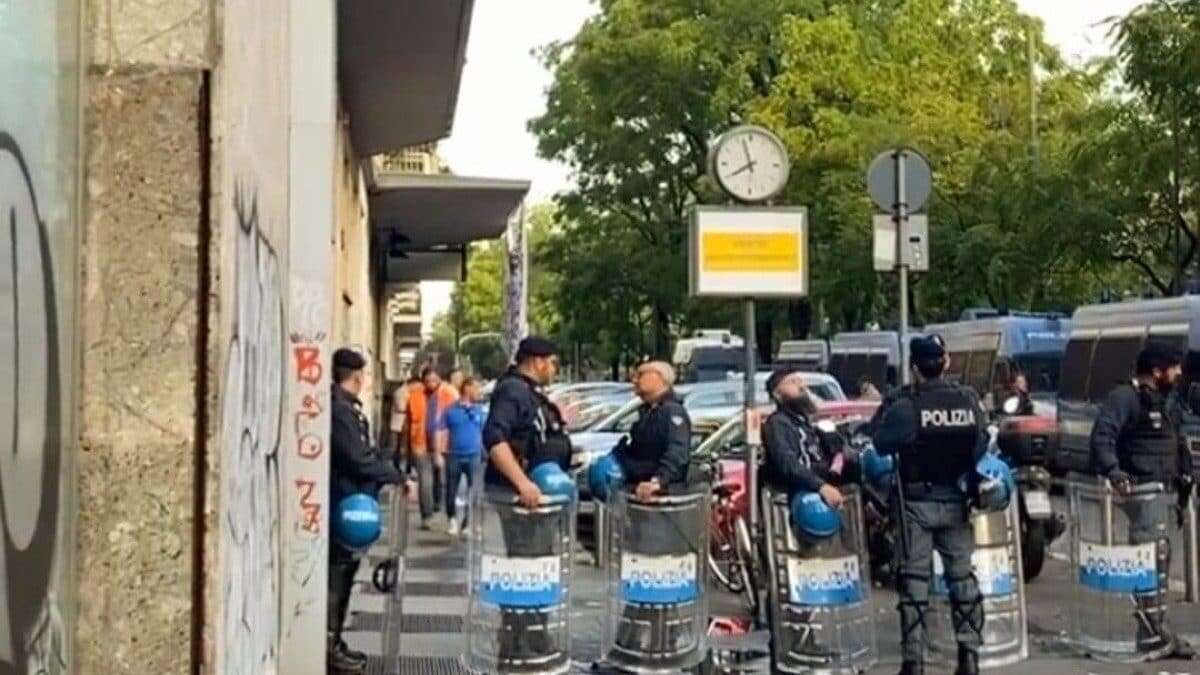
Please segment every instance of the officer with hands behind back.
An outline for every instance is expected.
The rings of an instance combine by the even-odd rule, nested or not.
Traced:
[[[1171,506],[1170,492],[1174,491],[1180,505],[1186,504],[1193,489],[1192,459],[1185,437],[1178,429],[1179,417],[1170,410],[1173,393],[1182,375],[1182,355],[1173,346],[1160,342],[1151,341],[1146,343],[1137,358],[1133,382],[1118,385],[1107,397],[1094,424],[1090,440],[1092,467],[1099,475],[1108,477],[1118,495],[1130,495],[1136,485],[1161,482],[1168,492],[1154,497],[1127,502],[1125,508],[1129,515],[1131,544],[1157,543],[1158,570],[1170,570],[1170,541],[1168,530]],[[1134,596],[1139,616],[1137,638],[1139,651],[1188,660],[1195,657],[1195,652],[1187,642],[1173,635],[1164,625],[1165,611],[1162,594],[1156,592]]]
[[[942,342],[935,337],[917,338],[910,342],[910,360],[916,382],[888,407],[873,434],[876,447],[881,454],[898,454],[899,492],[895,501],[901,529],[900,599],[898,608],[901,622],[903,664],[900,675],[920,675],[924,673],[924,654],[927,640],[925,620],[932,572],[931,555],[935,547],[944,562],[958,649],[957,675],[978,674],[978,655],[984,618],[982,599],[972,568],[974,537],[968,498],[960,486],[960,477],[975,474],[975,466],[987,448],[986,416],[974,391],[944,381],[941,377],[948,362]]]

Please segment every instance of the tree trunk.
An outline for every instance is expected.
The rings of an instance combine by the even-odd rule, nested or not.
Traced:
[[[656,304],[654,311],[654,347],[653,358],[670,361],[670,318],[667,312]]]
[[[800,340],[807,339],[812,332],[813,312],[812,302],[807,298],[788,301],[788,320],[792,338]]]

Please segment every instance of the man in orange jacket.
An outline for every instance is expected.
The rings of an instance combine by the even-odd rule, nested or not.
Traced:
[[[406,434],[410,463],[416,469],[418,480],[419,507],[421,512],[421,529],[430,530],[433,513],[440,508],[441,501],[436,497],[444,490],[445,458],[447,440],[444,418],[445,411],[459,398],[453,388],[443,382],[437,370],[431,366],[427,366],[421,371],[421,384],[410,388],[407,405]]]

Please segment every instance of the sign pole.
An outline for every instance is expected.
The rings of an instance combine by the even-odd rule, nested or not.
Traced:
[[[745,332],[744,421],[747,444],[747,485],[749,500],[749,529],[757,537],[759,517],[758,484],[759,438],[753,433],[752,420],[755,413],[755,378],[756,370],[755,347],[755,302],[751,297],[744,300]]]
[[[910,383],[911,374],[908,365],[909,300],[908,295],[908,268],[902,255],[908,220],[907,188],[905,178],[905,154],[901,151],[894,154],[896,165],[895,210],[896,240],[896,262],[899,268],[900,300],[899,304],[900,322],[899,330],[900,352],[900,382],[902,386]]]

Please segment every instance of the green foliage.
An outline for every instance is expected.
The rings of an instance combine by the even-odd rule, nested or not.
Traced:
[[[1069,67],[1044,38],[1041,22],[1021,14],[1012,0],[604,0],[600,12],[569,42],[551,45],[543,55],[554,76],[545,115],[530,122],[542,155],[570,164],[578,185],[560,197],[541,261],[560,282],[546,296],[564,333],[591,344],[604,359],[667,351],[669,339],[697,327],[736,327],[741,316],[737,304],[686,298],[686,221],[691,205],[723,201],[703,173],[709,140],[733,124],[751,121],[775,130],[789,147],[794,164],[783,202],[810,207],[813,304],[761,303],[760,343],[776,324],[801,332],[813,318],[830,331],[860,328],[871,320],[888,324],[895,311],[895,279],[873,272],[870,254],[872,207],[862,178],[873,155],[895,145],[915,146],[931,158],[936,188],[930,207],[933,271],[917,279],[913,298],[917,321],[951,319],[966,307],[984,305],[1017,309],[1066,309],[1098,298],[1102,290],[1137,291],[1146,282],[1162,293],[1175,292],[1196,261],[1200,167],[1200,0],[1156,0],[1118,24],[1119,59]],[[1114,88],[1117,67],[1122,67],[1129,91]]]

